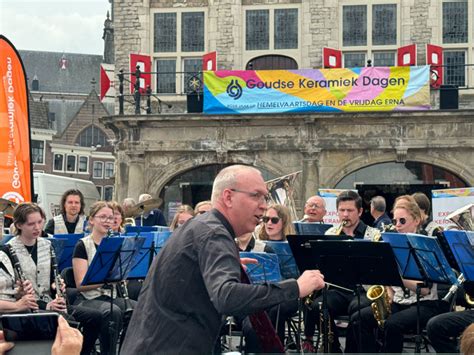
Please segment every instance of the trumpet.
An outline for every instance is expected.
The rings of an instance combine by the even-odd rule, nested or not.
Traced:
[[[342,220],[342,221],[338,227],[336,229],[333,234],[336,235],[340,235],[342,233],[343,229],[348,223],[348,221],[346,220]]]
[[[380,285],[373,285],[368,289],[367,293],[367,297],[371,302],[372,300],[371,307],[373,311],[374,317],[377,321],[379,327],[383,330],[385,320],[389,317],[391,313],[391,309],[389,297],[387,292],[384,286]]]

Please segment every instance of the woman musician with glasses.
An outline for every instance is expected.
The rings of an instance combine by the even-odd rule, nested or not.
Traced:
[[[282,205],[275,204],[269,206],[266,210],[256,233],[249,233],[237,238],[236,241],[239,251],[275,253],[273,249],[264,243],[266,241],[277,241],[286,242],[286,236],[295,233],[288,208]],[[294,315],[298,309],[298,301],[294,300],[266,310],[268,315],[276,329],[282,344],[285,344],[285,326],[286,320]],[[243,322],[242,326],[244,335],[246,338],[246,352],[251,353],[260,353],[262,350],[247,317]],[[256,234],[258,239],[253,235]],[[278,320],[278,324],[275,326]]]
[[[118,337],[123,325],[123,319],[125,311],[127,307],[125,300],[119,297],[115,297],[117,294],[116,290],[113,291],[114,296],[111,315],[111,288],[105,288],[103,284],[95,285],[81,286],[88,269],[96,253],[97,247],[101,244],[102,240],[108,236],[115,221],[113,205],[104,201],[98,201],[91,206],[89,216],[89,226],[91,233],[87,236],[78,241],[74,249],[72,262],[75,282],[80,293],[77,298],[76,303],[82,306],[95,309],[100,311],[103,319],[99,336],[100,340],[101,353],[106,354],[115,354]],[[134,306],[136,301],[129,300]],[[109,328],[112,323],[114,325],[110,331]],[[113,332],[113,336],[109,335]]]
[[[403,279],[404,288],[391,286],[384,288],[388,293],[391,310],[391,314],[385,321],[382,331],[383,341],[383,352],[394,353],[401,353],[403,349],[403,334],[416,333],[417,323],[416,288],[418,281]],[[374,335],[378,325],[373,313],[371,306],[361,309],[361,323],[358,312],[352,313],[347,333],[346,344],[352,349],[358,349],[362,353],[377,352],[377,347]],[[412,196],[406,195],[397,198],[394,205],[392,222],[398,233],[418,233],[422,220],[420,209]],[[429,287],[421,288],[420,311],[420,326],[424,327],[429,319],[440,313],[437,289],[437,283]],[[359,325],[361,328],[362,336],[360,347],[357,346]]]

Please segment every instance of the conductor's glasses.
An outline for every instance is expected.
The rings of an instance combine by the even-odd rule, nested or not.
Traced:
[[[236,189],[232,188],[231,191],[235,192],[242,193],[246,194],[255,200],[256,200],[259,202],[269,203],[270,202],[270,198],[268,194],[263,194],[259,192],[253,192]]]

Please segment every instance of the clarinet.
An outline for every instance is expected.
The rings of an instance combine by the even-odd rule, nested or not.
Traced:
[[[62,298],[66,301],[67,299],[66,295],[64,293],[61,288],[62,281],[59,272],[58,266],[57,259],[53,246],[51,244],[51,258],[52,268],[54,280],[56,287],[56,293],[57,297],[61,297]],[[65,313],[67,314],[67,306],[66,309]]]
[[[21,288],[23,285],[27,280],[25,275],[23,271],[17,255],[12,245],[11,244],[7,244],[7,245],[9,252],[12,265],[16,273],[21,284]],[[36,312],[34,311],[30,309],[31,312]],[[35,295],[35,291],[33,291],[34,293]]]

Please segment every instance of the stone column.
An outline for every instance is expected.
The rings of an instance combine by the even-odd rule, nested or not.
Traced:
[[[319,187],[319,183],[320,179],[319,174],[319,158],[321,150],[320,148],[311,148],[313,149],[304,150],[302,151],[303,157],[302,185],[301,202],[303,205],[307,198],[311,196],[316,194]]]
[[[145,181],[145,174],[144,176],[145,168],[145,152],[141,151],[137,151],[139,152],[134,152],[129,155],[128,185],[128,197],[132,197],[138,201],[138,196],[143,193],[148,191],[144,191]]]

